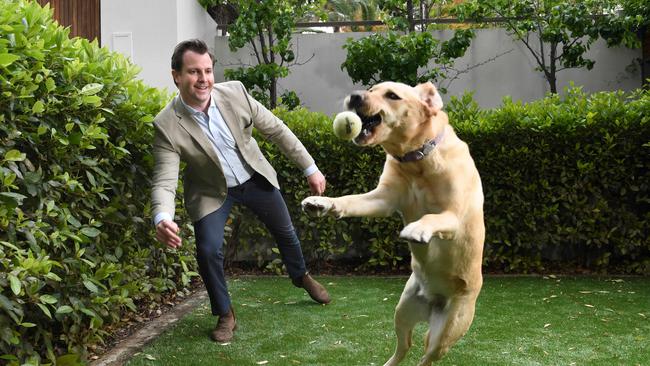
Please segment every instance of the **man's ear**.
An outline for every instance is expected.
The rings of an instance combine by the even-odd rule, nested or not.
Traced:
[[[180,73],[177,71],[173,69],[171,71],[174,83],[177,85],[179,84],[179,80],[176,79],[180,78]]]
[[[427,83],[422,83],[416,86],[415,88],[418,93],[421,100],[424,103],[428,106],[436,113],[442,109],[443,103],[440,95],[435,86],[430,82],[425,82]]]

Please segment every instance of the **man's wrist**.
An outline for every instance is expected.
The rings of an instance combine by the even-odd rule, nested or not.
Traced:
[[[319,170],[315,163],[308,167],[303,171],[304,175],[305,176],[307,177],[315,173]]]
[[[153,220],[154,226],[157,226],[161,221],[166,220],[173,221],[173,219],[169,213],[165,212],[161,212],[155,215]]]

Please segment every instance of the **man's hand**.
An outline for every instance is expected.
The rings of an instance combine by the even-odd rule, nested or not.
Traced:
[[[162,220],[156,227],[156,237],[158,241],[166,245],[171,248],[177,248],[181,246],[182,242],[181,238],[177,235],[179,231],[178,225],[174,221],[166,220]]]
[[[307,177],[308,182],[311,191],[313,195],[317,195],[319,196],[323,194],[326,188],[326,180],[323,174],[318,170]]]

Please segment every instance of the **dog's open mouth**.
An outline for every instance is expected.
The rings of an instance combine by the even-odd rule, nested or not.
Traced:
[[[381,117],[379,113],[369,116],[363,114],[358,112],[356,112],[362,120],[362,128],[359,134],[355,137],[354,142],[358,144],[363,144],[373,133],[375,129],[382,121]]]

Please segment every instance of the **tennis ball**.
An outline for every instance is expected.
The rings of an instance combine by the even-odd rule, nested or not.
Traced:
[[[351,140],[357,136],[360,132],[362,127],[362,122],[360,117],[356,113],[349,111],[344,111],[336,115],[333,122],[333,128],[335,135],[341,139],[347,140]]]

